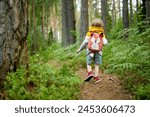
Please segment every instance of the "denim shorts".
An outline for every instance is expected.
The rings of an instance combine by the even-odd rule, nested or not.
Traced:
[[[98,65],[102,64],[102,56],[98,53],[94,53],[93,58],[90,53],[86,55],[86,63],[89,65],[93,64],[91,63],[94,62],[94,64]]]

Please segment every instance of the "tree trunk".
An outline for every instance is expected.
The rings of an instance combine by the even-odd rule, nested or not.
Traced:
[[[146,0],[142,0],[142,20],[145,20],[146,18]]]
[[[102,20],[104,24],[105,35],[106,34],[107,36],[107,31],[108,33],[107,28],[108,24],[107,26],[108,18],[108,11],[107,0],[101,0],[101,8],[102,16]]]
[[[67,41],[65,41],[69,38],[68,31],[68,24],[67,11],[67,6],[66,2],[67,4],[66,0],[61,0],[62,12],[62,46],[66,46],[65,47],[67,46]]]
[[[116,22],[116,9],[115,0],[113,0],[113,4],[112,15],[112,27],[114,27]]]
[[[37,23],[36,25],[37,20],[36,15],[36,1],[34,0],[32,2],[32,8],[33,16],[32,14],[33,19],[32,17],[33,21],[31,22],[33,22],[32,33],[31,46],[31,54],[35,54],[38,49],[38,41],[36,37],[37,36],[36,34],[37,32],[36,31],[36,27]]]
[[[75,43],[75,18],[74,7],[73,0],[61,0],[62,8],[62,44],[63,46],[67,46],[71,44]]]
[[[146,17],[149,22],[150,22],[150,0],[146,0]]]
[[[75,32],[76,34],[75,30],[76,32],[75,23],[75,15],[74,8],[74,4],[73,0],[67,0],[67,6],[68,20],[68,31],[69,37],[67,41],[67,45],[70,45],[75,43],[76,42],[75,38],[76,40],[76,36]]]
[[[124,33],[124,38],[127,38],[128,37],[127,30],[129,27],[129,20],[128,7],[128,0],[123,0],[123,27],[125,32]]]
[[[130,25],[134,24],[133,23],[133,11],[132,4],[132,0],[130,0]]]
[[[44,39],[44,34],[45,36],[44,31],[44,11],[45,13],[44,6],[44,1],[42,1],[42,35]]]
[[[88,22],[89,24],[88,19],[88,0],[81,0],[81,14],[80,19],[81,17],[80,22],[80,41],[82,42],[83,41],[87,31],[88,31]]]
[[[139,6],[139,0],[136,0],[136,11],[138,14]]]
[[[28,15],[27,16],[28,5],[27,0],[13,0],[15,1],[9,0],[1,0],[0,3],[0,9],[1,7],[0,14],[0,55],[0,80],[5,79],[8,72],[11,71],[16,71],[16,70],[19,66],[19,65],[23,64],[27,65],[27,42],[26,42],[28,30],[28,23],[27,19]]]
[[[125,29],[129,28],[129,21],[128,8],[128,0],[123,0],[123,28]]]

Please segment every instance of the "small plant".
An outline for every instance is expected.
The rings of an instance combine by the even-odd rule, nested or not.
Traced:
[[[49,49],[40,52],[34,55],[29,58],[29,69],[28,71],[24,68],[23,67],[19,69],[15,72],[10,73],[7,77],[5,83],[4,81],[4,86],[6,94],[5,100],[6,99],[35,99],[39,100],[44,99],[56,99],[54,100],[61,99],[79,99],[78,94],[80,90],[80,86],[79,86],[81,82],[78,76],[74,74],[73,67],[71,69],[70,64],[66,63],[59,68],[59,69],[54,67],[50,64],[47,62],[51,59],[57,60],[55,58],[57,54],[55,54],[55,51],[59,50],[58,46],[56,45],[52,45]],[[64,59],[70,59],[68,57]]]
[[[102,67],[108,70],[105,72],[119,74],[123,81],[126,88],[131,91],[135,98],[136,99],[150,99],[150,94],[149,90],[150,84],[150,59],[150,48],[149,44],[150,44],[149,38],[150,34],[149,31],[150,29],[148,28],[144,28],[147,29],[143,32],[139,33],[138,28],[133,28],[128,30],[129,38],[124,41],[123,40],[122,36],[120,36],[124,33],[122,31],[118,32],[116,37],[117,39],[112,40],[108,46],[104,48],[103,61]]]

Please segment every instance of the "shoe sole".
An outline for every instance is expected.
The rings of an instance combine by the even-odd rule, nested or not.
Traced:
[[[98,80],[94,82],[95,84],[101,81],[103,79],[99,79],[101,80]]]
[[[89,76],[83,80],[86,82],[90,81],[93,77],[93,75]]]

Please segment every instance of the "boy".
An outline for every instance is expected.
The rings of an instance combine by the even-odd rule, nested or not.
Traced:
[[[106,45],[107,44],[107,40],[105,38],[104,32],[103,25],[102,21],[99,19],[95,19],[92,23],[92,24],[89,28],[89,33],[88,31],[83,42],[80,47],[77,51],[77,53],[78,53],[84,49],[86,47],[87,47],[86,52],[86,60],[87,66],[88,76],[83,80],[86,81],[90,81],[94,76],[95,83],[97,83],[101,81],[101,78],[99,76],[99,66],[102,62],[102,51],[103,45]],[[92,42],[93,38],[94,38],[98,39],[94,41],[97,41],[98,41],[99,38],[99,43],[98,46],[100,47],[95,47],[99,49],[95,51],[94,51],[91,49],[90,48],[92,44],[90,46],[90,41],[91,43],[96,43],[93,41],[94,42]],[[93,60],[94,60],[95,68],[95,74],[93,75],[92,71],[92,67],[91,65]]]

